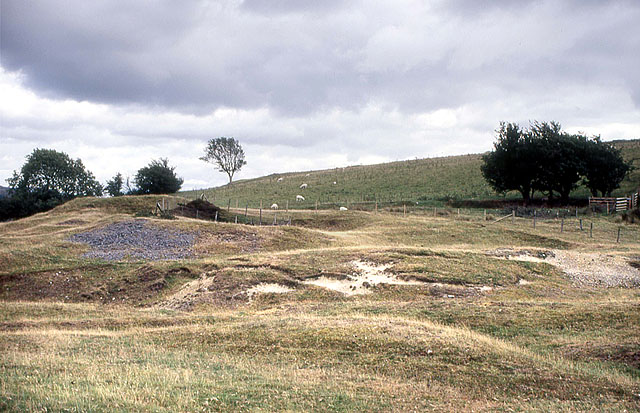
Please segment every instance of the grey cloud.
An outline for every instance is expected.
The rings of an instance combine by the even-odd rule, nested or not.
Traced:
[[[402,4],[347,7],[341,2],[254,1],[219,3],[181,2],[179,8],[172,2],[137,3],[96,2],[28,2],[4,0],[1,29],[2,65],[8,70],[23,70],[31,87],[48,96],[121,104],[157,105],[186,112],[206,113],[218,107],[258,108],[266,106],[279,113],[296,116],[337,107],[349,110],[360,108],[372,101],[388,101],[408,111],[423,111],[439,106],[454,106],[466,101],[475,86],[489,83],[497,90],[505,90],[502,79],[533,78],[552,87],[590,77],[602,82],[613,79],[627,82],[634,97],[638,95],[636,78],[629,68],[638,61],[637,46],[640,35],[635,23],[640,17],[640,5],[620,2],[614,7],[594,2],[588,4],[551,2],[478,2],[464,1],[437,3],[435,8],[404,9]],[[613,16],[602,23],[602,12]],[[623,61],[619,66],[611,63],[614,57]],[[307,15],[302,11],[323,12],[319,15]],[[538,91],[519,88],[522,94]],[[554,39],[544,33],[558,33]]]
[[[309,0],[305,1],[299,0],[244,0],[241,7],[246,10],[266,15],[294,13],[324,13],[332,11],[340,6],[345,4],[346,2],[342,0],[324,0],[320,1],[314,0]]]

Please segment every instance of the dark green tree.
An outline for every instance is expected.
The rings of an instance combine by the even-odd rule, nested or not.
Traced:
[[[225,172],[229,178],[229,184],[231,184],[234,174],[242,168],[246,164],[244,151],[236,139],[224,137],[210,139],[205,150],[205,155],[199,159],[213,164],[217,166],[220,172]]]
[[[11,189],[11,196],[7,201],[9,205],[2,218],[20,217],[47,210],[75,197],[84,196],[101,196],[102,188],[91,172],[87,171],[80,159],[73,160],[65,153],[47,149],[35,149],[27,158],[19,173],[14,170],[13,177],[7,180]]]
[[[502,193],[513,190],[520,192],[525,204],[529,204],[535,188],[535,182],[538,175],[538,165],[536,161],[538,148],[533,143],[529,132],[521,129],[516,123],[509,123],[501,122],[499,127],[496,131],[498,140],[494,144],[494,150],[483,156],[482,174],[487,181],[497,192]]]
[[[139,169],[134,179],[137,189],[136,193],[143,194],[163,194],[174,193],[178,191],[183,183],[183,179],[176,176],[175,171],[175,167],[170,167],[168,163],[168,159],[153,160],[148,166]]]
[[[113,197],[118,196],[124,195],[123,190],[122,192],[124,181],[122,175],[118,172],[111,180],[107,181],[105,189],[109,195]]]
[[[584,142],[583,159],[583,183],[590,191],[593,196],[598,196],[599,192],[602,196],[611,196],[612,191],[618,188],[621,182],[631,170],[631,163],[625,162],[619,150],[609,144],[602,142],[598,135],[592,139],[587,139],[583,137]]]
[[[554,191],[558,193],[563,204],[568,203],[570,192],[577,187],[584,169],[583,153],[584,139],[581,135],[571,135],[562,131],[559,123],[553,122],[534,122],[530,128],[533,144],[536,148],[537,176],[534,183],[536,188],[548,194],[550,201],[554,196]]]

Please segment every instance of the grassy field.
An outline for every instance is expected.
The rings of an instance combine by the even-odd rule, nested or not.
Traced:
[[[386,204],[409,202],[418,202],[422,205],[441,206],[449,200],[471,200],[504,199],[502,195],[496,194],[483,179],[480,168],[482,162],[480,154],[401,161],[375,165],[355,166],[325,170],[278,174],[247,180],[240,180],[232,184],[204,190],[183,192],[183,196],[192,198],[204,192],[211,201],[221,205],[258,207],[261,200],[265,208],[276,202],[282,210],[286,205],[297,208],[314,208],[317,200],[321,207],[346,206],[350,204],[369,202],[358,207],[372,209],[376,200]],[[614,141],[615,146],[621,150],[625,159],[632,162],[636,169],[621,183],[621,187],[612,195],[621,196],[635,192],[640,184],[640,140]],[[573,191],[572,196],[585,198],[589,196],[588,190],[582,186]],[[520,199],[519,192],[506,193],[506,199]],[[296,195],[304,195],[305,202],[296,202]],[[299,188],[304,182],[309,186],[305,189]]]
[[[247,226],[187,219],[169,220],[148,218],[153,226],[198,232],[193,257],[182,261],[103,261],[81,257],[88,247],[66,241],[67,236],[129,219],[142,210],[150,210],[158,199],[150,196],[109,199],[78,199],[48,212],[14,222],[0,223],[0,410],[21,411],[443,411],[638,411],[640,404],[640,286],[610,286],[579,282],[543,256],[588,257],[595,265],[618,259],[631,272],[640,265],[640,233],[638,225],[623,224],[617,216],[581,216],[585,225],[594,223],[593,238],[568,217],[561,232],[559,219],[539,220],[534,228],[530,219],[520,218],[493,223],[479,213],[418,214],[321,211],[291,211],[292,226]],[[356,274],[360,262],[394,275],[398,283],[371,284],[364,294],[347,294],[317,285],[317,281],[347,282]],[[503,259],[510,254],[523,254],[521,259]],[[263,288],[277,284],[283,292]],[[621,242],[615,242],[620,227]]]

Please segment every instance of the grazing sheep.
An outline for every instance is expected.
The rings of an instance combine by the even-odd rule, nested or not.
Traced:
[[[335,181],[334,180],[333,185],[336,185],[338,183]]]
[[[310,175],[310,173],[308,173],[304,176],[307,177],[311,176]]]
[[[306,199],[301,195],[297,195],[296,198],[296,202],[304,201]]]
[[[348,208],[344,207],[340,207],[339,210],[342,211],[348,211]]]
[[[282,182],[283,180],[283,178],[281,177],[277,179],[277,182]]]
[[[277,210],[279,208],[277,203],[273,203],[271,206],[271,209]]]
[[[308,184],[304,183],[300,185],[300,189],[306,189],[308,186]]]

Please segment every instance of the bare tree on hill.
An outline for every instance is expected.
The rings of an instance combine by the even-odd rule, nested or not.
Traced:
[[[246,164],[244,151],[236,139],[224,137],[209,139],[204,156],[199,159],[213,164],[217,166],[220,172],[225,172],[229,178],[229,184],[231,184],[234,174],[242,168]]]

